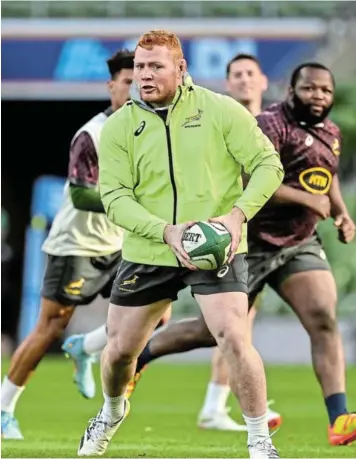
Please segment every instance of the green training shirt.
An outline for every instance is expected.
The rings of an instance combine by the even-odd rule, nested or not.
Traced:
[[[255,118],[240,104],[231,98],[194,85],[188,75],[183,85],[178,88],[165,121],[149,106],[140,100],[138,94],[133,93],[130,101],[106,121],[101,134],[99,152],[99,184],[102,201],[108,217],[112,222],[126,229],[123,244],[123,258],[132,262],[163,266],[179,266],[173,251],[163,241],[164,228],[168,224],[176,224],[194,220],[199,221],[229,213],[235,205],[242,210],[248,221],[261,209],[283,181],[283,168],[278,154],[269,140],[258,127]],[[244,223],[242,238],[237,253],[247,252],[246,227]],[[242,166],[251,179],[243,192],[241,174]]]

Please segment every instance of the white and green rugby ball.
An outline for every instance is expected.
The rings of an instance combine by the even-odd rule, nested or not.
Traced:
[[[184,231],[182,238],[182,244],[185,251],[190,257],[190,263],[202,270],[215,270],[220,268],[227,262],[231,245],[231,235],[223,225],[219,223],[202,222],[198,222],[191,227]]]

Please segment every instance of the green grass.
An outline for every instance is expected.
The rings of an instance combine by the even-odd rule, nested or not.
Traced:
[[[238,458],[247,457],[246,434],[200,431],[196,426],[196,417],[202,403],[210,370],[208,365],[181,365],[153,364],[144,375],[132,399],[130,415],[109,447],[106,457],[231,457]],[[72,367],[66,360],[47,358],[38,369],[24,393],[18,405],[17,415],[25,437],[24,441],[2,441],[2,457],[32,458],[41,457],[75,457],[78,444],[89,418],[95,415],[102,402],[100,388],[94,400],[85,400],[77,392],[71,381]],[[275,408],[283,414],[285,422],[273,439],[282,457],[356,458],[356,445],[345,447],[330,447],[327,442],[326,431],[327,419],[322,398],[311,368],[305,367],[268,367],[269,396],[276,400]],[[349,391],[349,406],[356,409],[356,368],[348,369]],[[240,421],[241,415],[235,402],[231,399],[232,414]],[[7,362],[2,367],[6,372]]]

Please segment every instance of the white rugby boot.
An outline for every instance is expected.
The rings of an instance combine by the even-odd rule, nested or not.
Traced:
[[[250,444],[248,445],[248,449],[250,457],[250,459],[279,459],[280,457],[270,438],[260,442],[256,442],[255,444]]]
[[[209,430],[244,432],[246,432],[247,428],[245,424],[242,425],[233,420],[228,414],[230,410],[228,407],[225,411],[217,412],[206,413],[202,412],[199,416],[198,421],[198,427],[202,429]]]
[[[97,416],[89,421],[89,425],[86,429],[80,441],[77,454],[80,456],[100,456],[105,453],[109,443],[116,432],[129,412],[130,408],[129,400],[125,400],[125,411],[123,416],[117,421],[113,422],[104,415],[102,409],[99,412]]]

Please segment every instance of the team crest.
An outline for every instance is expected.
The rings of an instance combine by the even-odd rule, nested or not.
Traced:
[[[305,141],[305,145],[308,147],[312,145],[314,141],[313,137],[310,134],[306,137]]]
[[[120,291],[129,292],[133,292],[136,286],[136,283],[139,278],[139,276],[135,275],[132,278],[124,280],[120,283],[119,288]]]
[[[335,138],[332,145],[332,150],[335,155],[338,156],[340,155],[340,143],[338,139],[336,138]]]
[[[198,113],[190,117],[185,118],[185,121],[182,125],[182,127],[188,128],[193,127],[199,127],[202,125],[196,123],[199,122],[203,113],[203,111],[199,109],[198,108]],[[195,124],[192,124],[193,123]]]
[[[119,285],[121,286],[134,285],[139,277],[140,276],[134,275],[131,279],[125,280]]]
[[[80,280],[70,282],[67,286],[64,287],[64,291],[68,294],[73,295],[80,295],[85,282],[85,280],[84,278],[78,279]]]

